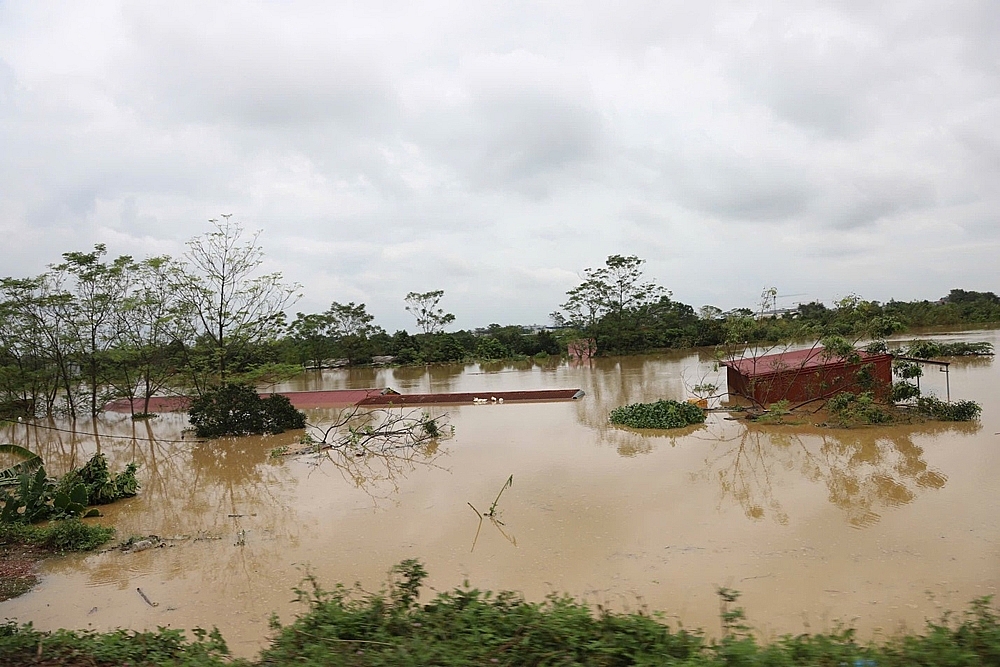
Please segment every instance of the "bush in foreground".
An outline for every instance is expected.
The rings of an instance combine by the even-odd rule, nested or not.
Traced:
[[[579,665],[601,667],[640,665],[734,666],[743,665],[819,666],[866,665],[893,667],[908,665],[1000,665],[1000,619],[988,598],[977,600],[965,614],[929,623],[924,634],[902,635],[880,644],[860,644],[851,629],[826,634],[785,636],[769,644],[759,643],[747,625],[735,591],[720,588],[724,636],[714,641],[702,633],[667,627],[656,614],[597,611],[570,597],[551,595],[542,603],[530,603],[511,591],[495,594],[466,586],[439,594],[424,605],[417,602],[425,572],[420,562],[408,559],[393,569],[395,580],[389,589],[374,595],[339,586],[326,592],[311,578],[307,588],[296,591],[308,610],[285,627],[272,618],[273,639],[255,662],[228,661],[226,644],[217,631],[194,630],[194,640],[186,640],[180,630],[164,629],[152,633],[119,630],[111,633],[60,630],[49,634],[10,622],[0,626],[0,665],[233,665],[400,665]]]
[[[704,423],[706,416],[702,409],[690,403],[684,403],[671,400],[661,400],[654,403],[637,403],[616,408],[609,414],[609,419],[612,424],[627,426],[634,428],[657,429],[669,429]]]
[[[90,551],[106,543],[114,536],[115,528],[87,524],[78,519],[66,519],[47,523],[32,524],[14,523],[0,523],[0,545],[15,544],[37,546],[50,551],[59,552]]]

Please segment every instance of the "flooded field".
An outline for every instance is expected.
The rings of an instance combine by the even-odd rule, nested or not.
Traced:
[[[142,485],[138,498],[105,507],[101,522],[117,527],[120,536],[158,534],[168,546],[129,555],[116,551],[46,561],[41,585],[22,598],[0,603],[0,617],[33,622],[37,628],[219,627],[236,654],[251,655],[262,645],[272,611],[287,619],[296,612],[292,590],[308,571],[326,585],[359,582],[367,590],[379,589],[390,566],[409,556],[424,560],[432,587],[442,591],[468,581],[480,588],[520,590],[530,600],[560,591],[620,610],[645,606],[712,633],[718,629],[717,585],[739,590],[751,624],[764,636],[832,629],[839,621],[857,627],[865,638],[918,627],[945,609],[963,610],[972,598],[999,592],[1000,578],[1000,362],[957,359],[950,368],[951,397],[977,399],[984,407],[981,424],[908,426],[844,430],[812,426],[751,426],[714,411],[704,426],[673,433],[641,433],[608,426],[609,410],[626,403],[688,396],[685,387],[716,376],[710,356],[687,353],[599,360],[575,366],[562,362],[326,371],[305,375],[283,390],[389,387],[405,392],[583,388],[587,397],[575,402],[434,406],[434,413],[447,412],[456,433],[433,448],[406,458],[307,456],[289,460],[270,457],[273,448],[295,443],[301,434],[196,442],[181,437],[185,415],[169,415],[134,425],[125,414],[75,425],[58,421],[8,427],[1,438],[39,451],[53,473],[84,462],[97,447],[106,454],[115,471],[136,460]],[[510,475],[514,482],[498,502],[500,523],[479,520],[468,503],[485,511]],[[944,397],[944,375],[931,371],[921,384]],[[308,412],[310,423],[328,423],[336,416],[331,409]],[[973,332],[960,338],[1000,343],[996,332]]]

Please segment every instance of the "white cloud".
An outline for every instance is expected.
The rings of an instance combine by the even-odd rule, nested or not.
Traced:
[[[441,288],[459,326],[545,320],[582,272],[614,252],[646,257],[648,273],[687,302],[728,308],[753,302],[764,284],[822,299],[853,292],[873,298],[936,298],[954,287],[998,290],[985,251],[1000,242],[1000,127],[994,122],[1000,109],[1000,9],[992,2],[785,3],[720,1],[703,3],[654,2],[626,5],[400,4],[3,3],[0,10],[0,228],[9,246],[3,274],[31,276],[64,253],[105,241],[112,253],[181,254],[186,239],[207,230],[207,219],[231,212],[250,229],[261,229],[270,267],[305,285],[300,309],[323,310],[332,301],[364,301],[388,329],[411,325],[401,300],[406,291]]]

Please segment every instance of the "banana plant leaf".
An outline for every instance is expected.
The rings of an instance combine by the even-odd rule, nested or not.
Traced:
[[[21,474],[29,474],[35,472],[38,468],[42,467],[43,462],[40,456],[23,447],[11,444],[0,444],[0,455],[5,454],[12,455],[22,459],[22,460],[11,466],[4,468],[0,468],[0,486],[9,486],[18,484],[19,478]]]

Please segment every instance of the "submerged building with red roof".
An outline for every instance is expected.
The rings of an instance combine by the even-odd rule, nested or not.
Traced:
[[[798,403],[829,397],[841,392],[859,393],[870,390],[881,399],[887,398],[892,382],[892,354],[874,354],[858,351],[856,360],[833,355],[818,347],[761,356],[745,356],[741,359],[722,362],[726,369],[729,395],[744,397],[764,406],[783,400]]]

